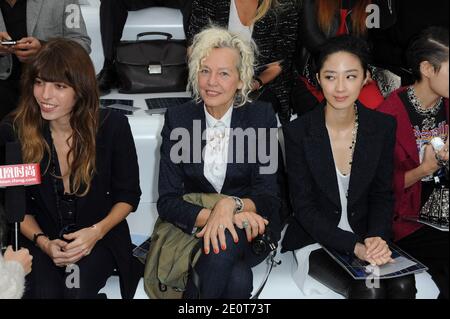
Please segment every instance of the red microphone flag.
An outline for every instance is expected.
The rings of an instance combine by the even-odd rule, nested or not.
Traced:
[[[0,166],[0,187],[23,186],[35,185],[41,183],[41,179],[40,168],[39,164],[17,164],[13,165],[5,165]]]

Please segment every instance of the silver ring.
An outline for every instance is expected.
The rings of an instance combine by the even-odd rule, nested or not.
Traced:
[[[90,254],[90,250],[86,249],[84,255],[86,256]]]
[[[226,227],[222,224],[220,224],[219,227],[220,229],[224,229]]]
[[[245,219],[242,223],[242,225],[244,229],[249,227],[249,222],[246,220]]]

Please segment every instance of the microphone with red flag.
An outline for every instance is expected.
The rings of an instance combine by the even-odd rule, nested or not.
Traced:
[[[20,142],[9,142],[5,144],[5,165],[0,166],[0,187],[6,187],[5,194],[5,204],[6,220],[10,223],[14,224],[14,236],[13,247],[15,251],[19,249],[18,239],[19,223],[23,221],[25,215],[26,205],[26,201],[25,186],[40,184],[41,180],[40,168],[39,164],[23,164],[21,150]]]

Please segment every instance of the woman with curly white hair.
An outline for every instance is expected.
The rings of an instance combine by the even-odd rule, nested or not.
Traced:
[[[257,235],[265,233],[268,224],[277,241],[279,237],[279,220],[278,213],[280,204],[276,179],[278,152],[276,134],[276,117],[270,105],[262,102],[251,102],[248,97],[252,87],[254,59],[254,48],[239,36],[221,28],[213,27],[201,32],[194,37],[189,63],[189,87],[193,93],[194,100],[178,107],[169,108],[165,116],[162,138],[159,186],[158,213],[162,219],[173,224],[189,234],[193,234],[202,239],[202,252],[194,268],[200,280],[195,284],[190,273],[184,298],[249,298],[252,290],[252,267],[264,260],[269,252],[253,253],[251,242]],[[210,209],[183,201],[182,196],[189,193],[214,194],[226,195]],[[262,152],[265,158],[258,155]]]

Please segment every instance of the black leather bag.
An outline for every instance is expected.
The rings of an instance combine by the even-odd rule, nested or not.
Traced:
[[[117,48],[116,55],[116,68],[118,75],[120,93],[147,93],[170,92],[182,92],[186,91],[188,73],[187,64],[187,52],[185,40],[172,40],[172,35],[168,33],[158,32],[144,32],[137,35],[136,41],[122,41]],[[140,38],[149,35],[161,35],[166,37],[166,39],[150,40],[140,40]]]

